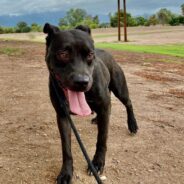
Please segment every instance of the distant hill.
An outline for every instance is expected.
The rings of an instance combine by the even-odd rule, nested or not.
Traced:
[[[41,13],[31,14],[16,16],[0,16],[0,25],[3,26],[14,26],[18,23],[16,22],[24,21],[28,23],[29,24],[36,23],[42,25],[46,22],[49,22],[53,24],[57,25],[59,21],[59,19],[65,16],[65,12],[44,12],[46,13]]]
[[[59,12],[50,12],[38,13],[23,15],[17,16],[13,15],[9,16],[0,16],[0,26],[15,26],[18,22],[23,21],[27,22],[29,24],[36,23],[42,25],[44,25],[45,22],[48,22],[55,25],[58,25],[59,19],[65,16],[66,12],[61,12],[57,11]],[[108,15],[99,15],[100,22],[109,22],[109,18]]]

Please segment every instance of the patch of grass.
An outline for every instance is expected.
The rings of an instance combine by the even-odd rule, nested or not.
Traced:
[[[4,47],[5,48],[0,48],[0,54],[4,54],[10,56],[19,56],[23,54],[23,51],[22,50],[18,48]]]
[[[175,56],[180,57],[184,57],[184,44],[165,45],[134,45],[130,44],[112,43],[97,43],[96,46],[98,48],[107,48],[115,50],[129,51],[133,52],[148,53],[161,54]]]

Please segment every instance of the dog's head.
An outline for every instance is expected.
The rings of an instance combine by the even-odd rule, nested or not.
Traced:
[[[94,79],[92,78],[95,60],[95,53],[93,41],[90,34],[91,32],[89,28],[85,26],[79,26],[72,30],[61,31],[56,27],[47,23],[46,23],[43,30],[48,35],[46,39],[46,60],[49,71],[53,73],[63,88],[69,89],[73,91],[88,91],[92,85]]]

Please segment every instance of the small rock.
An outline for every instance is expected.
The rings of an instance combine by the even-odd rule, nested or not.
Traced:
[[[103,182],[104,181],[108,178],[105,176],[100,176],[100,178]]]

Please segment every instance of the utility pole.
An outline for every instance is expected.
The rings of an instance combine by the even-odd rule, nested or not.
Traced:
[[[120,0],[118,0],[118,41],[121,41],[121,20],[120,19],[121,15],[120,12],[121,14],[120,9]]]
[[[122,0],[124,1],[124,41],[127,42],[128,41],[127,38],[127,24],[126,11],[126,0]]]

